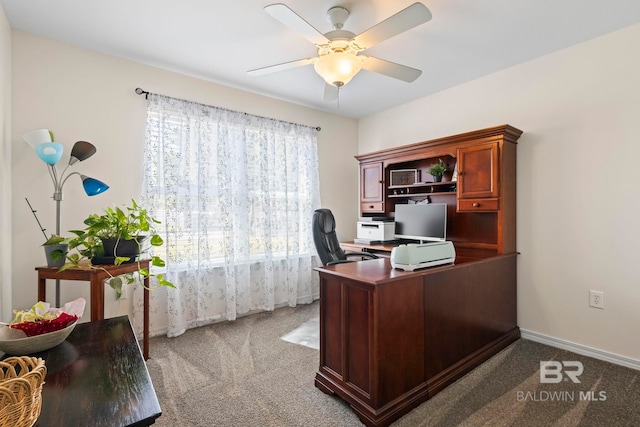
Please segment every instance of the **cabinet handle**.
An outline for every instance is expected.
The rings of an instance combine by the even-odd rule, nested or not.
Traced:
[[[474,207],[479,207],[480,205],[479,203],[475,202],[471,205]]]
[[[371,209],[375,207],[372,205],[370,205],[369,208],[371,208]]]

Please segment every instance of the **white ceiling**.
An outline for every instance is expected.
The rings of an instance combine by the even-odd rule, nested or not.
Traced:
[[[367,54],[420,69],[424,72],[414,83],[408,83],[363,70],[340,91],[339,103],[323,101],[324,82],[314,71],[311,65],[260,77],[249,77],[247,70],[317,55],[315,46],[264,12],[263,7],[278,0],[120,0],[98,1],[76,0],[0,0],[12,28],[100,52],[132,60],[342,115],[357,118],[375,113],[616,30],[640,22],[640,0],[422,0],[434,16],[432,20],[370,48]],[[343,28],[358,34],[416,1],[414,0],[281,0],[289,7],[323,33],[332,29],[325,15],[329,8],[338,5],[345,7],[352,13]],[[155,92],[157,88],[145,87],[147,91]]]

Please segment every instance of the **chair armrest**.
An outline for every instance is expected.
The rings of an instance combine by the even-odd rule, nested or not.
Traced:
[[[345,252],[345,256],[348,257],[352,256],[365,257],[372,259],[378,259],[379,257],[374,254],[367,252]]]
[[[371,253],[363,252],[345,252],[345,255],[347,258],[351,256],[352,257],[363,257],[371,259],[378,259],[379,257]],[[340,260],[332,261],[326,264],[327,266],[332,265],[344,263],[348,263],[355,262],[355,260],[343,259],[345,260]]]
[[[331,261],[326,264],[327,266],[344,263],[351,263],[355,261],[351,260],[348,260],[344,259],[346,260],[341,260]]]

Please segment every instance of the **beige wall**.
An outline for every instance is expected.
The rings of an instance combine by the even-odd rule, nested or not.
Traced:
[[[607,35],[361,120],[359,124],[359,152],[366,152],[507,123],[524,131],[518,147],[518,252],[518,323],[523,329],[640,361],[640,343],[638,337],[640,289],[636,263],[640,238],[637,216],[640,205],[637,186],[640,181],[640,169],[637,164],[640,157],[640,24]],[[588,297],[591,289],[605,291],[605,310],[589,308]]]
[[[11,30],[3,10],[0,5],[0,321],[9,321],[11,316],[11,256],[11,146],[10,142],[11,130]]]
[[[14,252],[13,267],[13,306],[28,307],[37,299],[35,266],[44,264],[43,237],[24,200],[28,197],[46,228],[55,231],[55,204],[51,199],[53,188],[45,166],[29,146],[22,142],[21,134],[37,128],[50,128],[68,152],[76,140],[92,141],[99,151],[91,158],[74,166],[76,170],[104,181],[112,187],[106,193],[88,198],[83,192],[79,179],[72,177],[64,187],[61,230],[81,228],[83,219],[90,213],[101,211],[103,207],[127,203],[129,199],[138,197],[141,190],[141,159],[146,117],[146,100],[133,92],[135,88],[221,107],[323,128],[318,136],[322,205],[335,211],[341,234],[351,237],[357,217],[358,178],[357,163],[353,157],[357,149],[357,125],[356,121],[129,61],[84,50],[18,31],[13,31],[13,130],[11,138],[13,145],[13,194],[12,203]],[[82,296],[89,300],[88,287],[85,283],[63,283],[61,298],[63,302]],[[130,299],[116,303],[112,291],[108,288],[106,315],[127,313]],[[47,291],[52,296],[52,284]]]

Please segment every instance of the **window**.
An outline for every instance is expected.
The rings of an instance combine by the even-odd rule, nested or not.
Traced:
[[[192,287],[218,298],[236,296],[242,283],[237,283],[238,268],[248,268],[259,273],[247,275],[247,289],[240,291],[254,294],[270,294],[271,303],[257,305],[268,308],[279,300],[278,291],[290,304],[299,297],[299,274],[289,274],[304,264],[303,293],[311,289],[314,250],[311,226],[312,212],[320,206],[316,133],[314,128],[246,114],[162,96],[150,94],[144,160],[145,171],[143,197],[151,213],[162,222],[160,233],[166,241],[163,247],[169,280],[189,285],[179,287],[182,294]],[[213,274],[228,275],[228,281],[233,281],[233,289],[206,277]],[[241,310],[256,309],[256,304],[251,302]],[[276,273],[265,275],[263,270]]]

